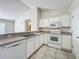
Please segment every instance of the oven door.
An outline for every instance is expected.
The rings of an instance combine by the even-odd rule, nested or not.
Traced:
[[[55,35],[57,34],[53,35],[51,34],[50,36],[49,43],[56,44],[61,44],[61,35],[57,35],[59,34]]]

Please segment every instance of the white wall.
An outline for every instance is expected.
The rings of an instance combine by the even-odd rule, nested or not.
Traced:
[[[69,13],[68,11],[58,11],[54,10],[56,11],[50,10],[42,10],[41,13],[41,18],[50,18],[58,16]]]
[[[5,33],[13,33],[14,31],[14,21],[4,20],[5,19],[0,19],[0,23],[5,23]]]
[[[37,9],[38,8],[34,7],[32,8],[31,8],[27,11],[21,16],[17,19],[16,18],[15,25],[15,32],[24,32],[25,31],[25,27],[24,24],[25,26],[24,22],[26,19],[30,19],[31,21],[32,29],[31,27],[32,31],[37,31],[38,29],[38,27],[37,22],[38,24],[37,17]]]
[[[72,24],[73,36],[73,46],[74,44],[73,52],[75,55],[77,59],[79,59],[79,51],[78,53],[79,47],[79,39],[75,37],[79,36],[79,7],[71,14],[74,16],[72,20]]]
[[[5,19],[14,20],[17,18],[23,13],[27,10],[28,10],[29,7],[21,2],[19,1],[21,0],[7,0],[9,1],[4,0],[0,0],[0,18],[7,20]]]
[[[73,16],[72,19],[72,25],[73,37],[73,53],[75,54],[76,58],[77,59],[79,59],[79,38],[75,38],[78,36],[79,36],[79,0],[74,0],[70,9],[71,15]]]
[[[79,0],[73,0],[72,4],[70,8],[70,11],[71,13],[75,11],[78,6],[79,8]]]

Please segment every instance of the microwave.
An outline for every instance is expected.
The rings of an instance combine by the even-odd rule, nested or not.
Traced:
[[[54,22],[50,23],[50,28],[54,28],[61,27],[61,22]]]

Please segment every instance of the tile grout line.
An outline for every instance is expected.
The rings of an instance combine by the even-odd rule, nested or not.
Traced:
[[[42,59],[43,59],[43,58],[47,52],[46,51],[43,56],[42,55]],[[47,51],[48,49],[45,50]]]
[[[69,59],[69,56],[67,52],[66,53],[67,59]]]
[[[56,48],[55,59],[56,59],[57,54],[57,50]]]
[[[43,59],[43,57],[45,54],[47,52],[44,52],[44,55],[43,54],[42,59]],[[35,57],[34,59],[36,59]]]
[[[67,59],[69,59],[69,55],[67,55]]]
[[[43,55],[42,54],[41,59],[45,59],[43,58],[46,57],[47,53],[47,52],[49,49],[46,47],[45,47]],[[59,49],[54,49],[56,50],[54,56],[55,54],[54,59],[57,59],[57,54],[59,53],[58,50]],[[62,55],[64,55],[68,58],[66,59],[71,59],[68,57],[71,57],[67,54],[69,53],[64,52],[67,53]],[[36,58],[34,57],[34,59],[38,59]],[[51,51],[52,50],[50,50],[50,51]],[[61,49],[61,51],[62,51],[62,50]],[[46,59],[47,59],[48,58],[46,58]]]

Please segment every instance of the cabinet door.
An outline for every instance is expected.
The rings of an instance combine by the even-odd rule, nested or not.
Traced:
[[[30,38],[32,39],[28,39],[27,42],[27,59],[34,51],[34,38]]]
[[[47,44],[49,39],[49,35],[48,34],[44,34],[46,35],[43,35],[44,39],[44,44]]]
[[[40,38],[38,37],[33,38],[35,39],[35,47],[34,47],[36,51],[39,47],[40,45]]]
[[[78,38],[74,36],[73,39],[72,43],[73,45],[73,52],[76,58],[77,59],[79,59],[79,38]]]
[[[49,23],[48,19],[40,19],[39,23],[39,27],[49,27]]]
[[[62,48],[64,49],[71,50],[71,36],[62,36]]]
[[[1,47],[1,51],[0,58],[3,59],[26,59],[26,48],[25,50],[26,46],[26,41],[20,41],[22,42],[17,42],[9,45],[3,46]]]
[[[40,35],[40,47],[43,43],[44,45],[44,39],[43,35]]]
[[[50,24],[54,22],[59,22],[59,20],[60,22],[59,17],[52,17],[54,18],[49,18],[49,22]]]
[[[70,15],[64,15],[60,17],[61,23],[62,21],[62,26],[66,26],[66,27],[70,26],[70,21],[71,23],[70,19],[71,21]]]

